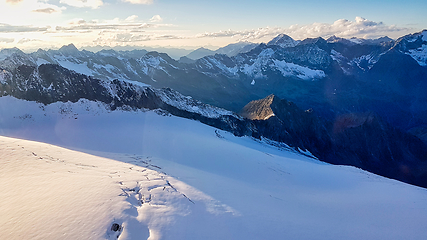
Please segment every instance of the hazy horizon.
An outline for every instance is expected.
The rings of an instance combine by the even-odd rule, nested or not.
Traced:
[[[363,1],[343,3],[335,0],[326,1],[321,3],[309,0],[296,3],[288,1],[279,2],[235,1],[198,2],[187,0],[178,3],[168,0],[123,0],[119,1],[105,0],[2,0],[0,4],[0,49],[15,47],[28,51],[41,49],[57,49],[64,45],[72,43],[78,48],[101,46],[106,47],[126,46],[139,47],[161,47],[195,49],[199,47],[214,49],[241,41],[246,41],[258,43],[267,42],[279,34],[284,33],[297,40],[313,37],[326,37],[334,35],[341,37],[375,38],[387,36],[395,39],[409,33],[415,33],[427,28],[427,17],[421,11],[427,8],[427,3],[422,1],[414,1],[402,3],[395,1],[385,4],[380,1]]]

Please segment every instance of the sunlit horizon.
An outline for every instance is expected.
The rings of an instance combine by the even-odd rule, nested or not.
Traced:
[[[372,1],[364,1],[343,4],[336,0],[327,1],[321,4],[307,0],[303,1],[298,4],[289,2],[234,2],[218,1],[214,3],[186,1],[178,3],[161,0],[125,0],[121,1],[99,0],[4,0],[0,2],[0,49],[16,47],[27,52],[35,51],[39,49],[56,49],[72,43],[78,48],[93,47],[109,48],[126,46],[131,48],[158,47],[192,49],[204,47],[214,50],[232,43],[244,41],[258,43],[267,42],[279,34],[286,34],[298,41],[308,38],[336,36],[346,38],[356,37],[373,39],[385,36],[396,39],[407,34],[418,32],[427,29],[427,18],[420,14],[427,3],[422,2],[383,4]],[[380,7],[385,11],[378,11]]]

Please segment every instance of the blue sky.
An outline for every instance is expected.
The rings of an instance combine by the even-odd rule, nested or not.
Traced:
[[[17,47],[23,49],[56,48],[73,42],[77,47],[92,46],[164,46],[193,48],[207,45],[213,48],[240,41],[265,42],[282,32],[296,39],[303,39],[309,37],[327,37],[333,35],[344,37],[374,38],[386,35],[395,38],[427,28],[427,0],[399,1],[394,0],[382,1],[371,0],[347,1],[328,0],[320,1],[309,0],[289,1],[266,1],[244,0],[227,1],[223,0],[207,1],[184,0],[180,1],[168,0],[0,0],[0,48]]]

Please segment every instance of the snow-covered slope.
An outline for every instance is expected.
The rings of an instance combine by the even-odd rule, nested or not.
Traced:
[[[158,239],[159,235],[157,227],[151,228],[156,217],[168,217],[178,214],[187,214],[183,210],[190,205],[185,197],[172,187],[175,182],[181,183],[156,171],[133,165],[78,152],[46,144],[4,137],[0,137],[1,157],[0,179],[2,183],[1,192],[0,222],[3,227],[2,239],[118,239],[147,239],[150,235],[152,239]],[[118,224],[122,230],[114,231],[113,224]]]
[[[6,239],[112,239],[119,234],[119,239],[346,239],[424,239],[427,225],[427,190],[377,176],[355,168],[330,165],[248,138],[238,138],[195,121],[157,114],[152,111],[109,111],[100,103],[85,101],[74,103],[56,103],[46,106],[9,97],[0,97],[0,135],[36,140],[66,147],[70,150],[45,144],[0,137],[1,170],[0,207],[0,223],[3,228],[2,235]],[[118,224],[120,231],[112,232],[114,222]]]

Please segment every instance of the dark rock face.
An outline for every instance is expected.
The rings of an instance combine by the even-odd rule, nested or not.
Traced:
[[[307,150],[311,151],[316,156],[318,156],[318,149],[325,148],[330,148],[330,140],[326,137],[328,133],[320,121],[311,110],[304,111],[298,108],[294,103],[280,99],[274,95],[270,95],[264,99],[251,102],[243,108],[241,115],[249,118],[253,120],[259,135],[276,141],[283,142],[296,149]]]
[[[333,121],[328,121],[317,117],[312,110],[303,111],[293,103],[271,95],[264,99],[253,101],[243,108],[242,115],[253,120],[259,135],[276,141],[283,142],[297,149],[308,150],[320,160],[334,164],[351,165],[384,176],[420,186],[427,187],[427,145],[418,138],[393,127],[383,121],[375,113],[353,113],[340,115]]]

